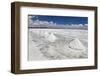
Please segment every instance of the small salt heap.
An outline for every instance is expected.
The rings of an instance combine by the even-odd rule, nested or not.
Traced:
[[[85,47],[84,46],[79,39],[76,38],[69,43],[69,47],[72,49],[79,50],[85,50]]]
[[[48,41],[53,42],[58,38],[52,33],[49,33],[49,34],[46,38]]]

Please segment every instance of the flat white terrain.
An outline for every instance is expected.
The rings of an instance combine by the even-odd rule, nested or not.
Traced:
[[[69,59],[74,59],[87,58],[88,56],[88,32],[87,30],[71,29],[35,29],[29,28],[28,33],[29,37],[28,35],[29,39],[28,37],[28,60],[32,61],[33,60],[54,60]]]

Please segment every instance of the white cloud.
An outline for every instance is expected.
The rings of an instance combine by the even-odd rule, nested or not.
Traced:
[[[88,26],[88,24],[83,24],[86,26]]]
[[[28,16],[29,19],[33,18],[31,17],[33,16]]]
[[[35,16],[31,16],[31,15],[27,17],[30,19]]]
[[[38,19],[36,20],[31,20],[34,25],[55,25],[57,24],[52,21],[48,22],[50,21],[41,21]]]
[[[61,24],[57,24],[52,21],[42,21],[38,19],[34,20],[33,20],[30,18],[34,16],[30,16],[29,19],[29,26],[31,26],[31,27],[35,25],[39,26],[37,25],[41,26],[39,25],[43,25],[54,26],[59,25]],[[84,25],[82,24],[71,24],[71,26],[69,24],[65,24],[65,26],[75,27],[84,27]],[[86,23],[85,26],[88,26]],[[34,17],[36,17],[35,15]],[[63,26],[64,26],[64,25],[63,24]]]
[[[50,20],[50,24],[53,24],[55,22],[51,21]]]
[[[42,21],[38,19],[38,16],[32,16],[28,16],[29,20],[29,26],[36,25],[55,25],[57,24],[52,21]],[[36,17],[34,18],[36,18],[36,20],[32,20],[32,18]]]

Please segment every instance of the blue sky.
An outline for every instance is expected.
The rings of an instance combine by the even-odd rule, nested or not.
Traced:
[[[68,24],[88,24],[88,17],[81,17],[67,16],[51,16],[37,15],[32,15],[31,17],[33,21],[35,20],[44,21],[48,21],[48,22],[52,21],[53,23],[60,24],[65,24],[63,25]]]

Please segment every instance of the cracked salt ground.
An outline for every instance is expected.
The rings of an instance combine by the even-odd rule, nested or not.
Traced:
[[[30,46],[29,51],[29,60],[53,60],[62,59],[66,59],[81,58],[87,58],[87,48],[83,45],[82,41],[79,40],[79,38],[70,38],[64,37],[61,33],[57,34],[59,33],[50,32],[52,31],[48,32],[42,32],[42,34],[40,34],[40,32],[35,33],[35,31],[31,30],[32,31],[28,31],[30,32],[29,35],[30,39],[29,37],[29,48]]]

